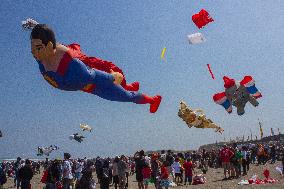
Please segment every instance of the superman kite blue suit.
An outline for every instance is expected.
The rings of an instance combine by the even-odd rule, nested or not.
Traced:
[[[38,61],[40,71],[46,81],[54,87],[62,90],[71,91],[82,91],[94,94],[104,99],[112,101],[128,102],[132,102],[138,104],[150,104],[150,112],[152,113],[156,112],[158,108],[161,101],[161,96],[157,95],[158,96],[151,97],[141,93],[136,92],[139,88],[139,83],[126,84],[125,77],[120,86],[115,84],[114,83],[114,78],[111,74],[107,73],[111,70],[122,73],[120,69],[112,63],[93,57],[88,57],[81,52],[80,46],[76,44],[71,45],[67,46],[69,50],[65,53],[60,62],[58,68],[56,72],[50,71],[46,71],[42,63]]]

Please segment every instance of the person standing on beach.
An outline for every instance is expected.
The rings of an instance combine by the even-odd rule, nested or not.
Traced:
[[[146,162],[144,156],[144,152],[142,149],[140,152],[136,152],[134,155],[135,161],[136,179],[138,183],[138,189],[144,189],[143,178],[142,169],[146,166]]]
[[[3,189],[3,185],[7,182],[7,178],[3,167],[3,163],[0,164],[1,165],[0,168],[0,189]]]
[[[21,167],[21,158],[19,157],[17,157],[17,161],[15,163],[13,167],[14,169],[15,174],[14,181],[14,187],[18,187],[16,188],[19,189],[20,185],[20,180],[18,175],[20,167]]]
[[[31,165],[31,161],[28,159],[26,159],[25,164],[24,166],[20,168],[19,173],[19,178],[21,182],[21,189],[30,189],[30,184],[31,186],[30,182],[33,176],[33,171]]]
[[[109,185],[111,181],[111,180],[110,176],[112,171],[109,165],[109,161],[108,160],[104,160],[102,168],[103,170],[102,176],[100,180],[100,189],[109,189]]]
[[[125,156],[123,154],[117,164],[118,175],[119,179],[119,187],[120,189],[124,189],[126,184],[126,173],[127,165],[125,160]]]
[[[183,165],[185,172],[184,186],[185,184],[186,186],[187,180],[189,183],[190,186],[192,184],[192,180],[194,167],[193,163],[191,159],[192,158],[188,158],[184,164]]]
[[[183,182],[181,171],[182,167],[179,161],[179,158],[176,158],[175,161],[171,166],[173,168],[175,176],[174,181],[178,185],[182,184],[182,180]]]
[[[118,170],[118,166],[119,158],[117,155],[113,161],[112,169],[113,181],[114,188],[117,189],[117,186],[119,183]]]
[[[227,180],[228,179],[227,175],[227,171],[229,176],[230,172],[230,160],[234,155],[233,151],[228,148],[226,144],[225,144],[221,150],[220,153],[220,157],[222,162],[222,166],[224,169],[224,180]]]
[[[73,180],[72,169],[71,161],[69,160],[71,156],[69,153],[64,153],[63,171],[63,189],[69,189],[70,187],[73,188],[73,183],[72,185]]]

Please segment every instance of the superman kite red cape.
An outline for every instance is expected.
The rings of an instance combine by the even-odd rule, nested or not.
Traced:
[[[73,44],[67,45],[67,46],[70,50],[71,53],[74,58],[78,58],[80,60],[89,67],[109,73],[110,73],[112,69],[114,72],[118,72],[122,74],[124,78],[123,79],[121,85],[123,88],[129,91],[138,91],[139,89],[139,82],[134,82],[130,84],[127,84],[126,81],[125,77],[122,70],[114,64],[111,62],[100,59],[96,57],[89,57],[84,54],[81,50],[80,45],[75,43]]]

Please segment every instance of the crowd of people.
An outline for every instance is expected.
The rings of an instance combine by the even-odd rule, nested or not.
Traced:
[[[201,184],[206,182],[206,178],[199,175],[206,175],[209,168],[224,168],[224,180],[232,179],[236,179],[248,173],[251,164],[260,165],[258,164],[274,163],[278,160],[284,163],[283,152],[283,146],[278,142],[270,144],[240,144],[234,143],[229,145],[225,144],[217,148],[208,150],[203,149],[196,151],[191,151],[180,153],[174,153],[170,150],[167,151],[163,150],[160,152],[146,153],[142,150],[129,157],[123,155],[112,158],[104,158],[98,157],[94,159],[71,159],[70,153],[64,153],[64,160],[57,159],[53,160],[38,161],[22,160],[19,156],[15,162],[2,162],[0,168],[0,189],[1,189],[6,182],[8,177],[14,178],[15,188],[29,189],[31,180],[35,174],[41,174],[41,182],[44,183],[46,189],[65,189],[69,188],[76,189],[94,189],[99,182],[100,189],[108,189],[111,185],[116,189],[123,189],[128,188],[129,176],[135,175],[137,183],[139,189],[147,189],[150,183],[158,189],[182,185]]]

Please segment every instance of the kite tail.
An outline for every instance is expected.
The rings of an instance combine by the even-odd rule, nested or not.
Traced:
[[[223,106],[229,114],[230,113],[232,112],[232,105],[226,96],[225,92],[221,92],[223,93],[218,93],[213,96],[213,98],[214,102],[218,104]]]
[[[253,76],[245,76],[243,80],[239,83],[242,83],[240,84],[246,87],[247,91],[257,99],[258,98],[262,97],[262,95],[255,86],[255,82],[253,78],[251,77]]]

